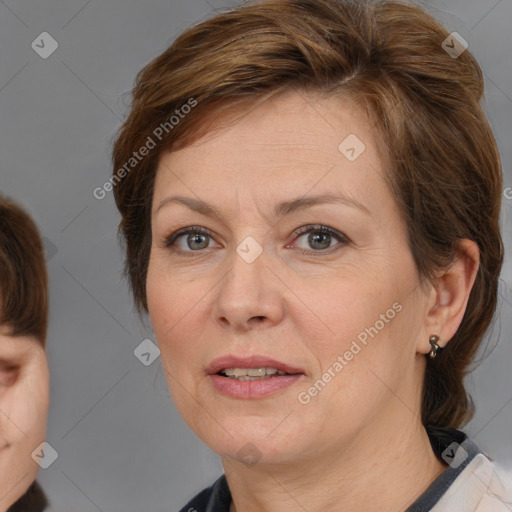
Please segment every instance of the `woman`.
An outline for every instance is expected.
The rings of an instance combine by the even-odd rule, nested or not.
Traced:
[[[333,0],[270,0],[234,9],[187,30],[169,48],[140,72],[134,88],[132,108],[115,141],[113,186],[127,252],[126,268],[139,312],[149,312],[173,399],[181,415],[198,437],[221,456],[225,474],[189,502],[182,511],[426,511],[506,511],[511,506],[511,492],[492,461],[458,428],[469,422],[474,408],[462,382],[495,310],[503,250],[499,222],[502,177],[498,148],[479,102],[483,92],[482,72],[470,52],[423,10],[393,2],[348,2]]]
[[[33,220],[20,206],[5,197],[0,196],[0,443],[0,512],[42,512],[48,504],[46,496],[35,479],[39,468],[35,452],[45,439],[49,399],[49,370],[45,349],[48,311],[47,274],[42,243],[38,230]]]

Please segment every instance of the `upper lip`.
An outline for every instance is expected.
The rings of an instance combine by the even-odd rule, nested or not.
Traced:
[[[228,368],[274,368],[289,374],[304,374],[304,371],[301,369],[263,355],[254,355],[247,357],[239,357],[231,355],[226,355],[213,360],[206,369],[206,372],[211,375]]]

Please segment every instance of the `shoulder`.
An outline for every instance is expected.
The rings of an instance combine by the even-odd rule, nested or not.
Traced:
[[[461,512],[509,512],[512,508],[512,467],[504,467],[491,460],[481,452],[470,463],[459,475],[437,504],[432,510],[438,512],[457,510]]]
[[[231,500],[231,496],[225,475],[223,474],[210,486],[204,489],[185,505],[179,512],[229,512]]]
[[[485,492],[480,506],[482,511],[500,511],[509,512],[512,508],[512,467],[504,467],[491,461],[493,472],[489,485]],[[480,507],[478,510],[480,512]]]

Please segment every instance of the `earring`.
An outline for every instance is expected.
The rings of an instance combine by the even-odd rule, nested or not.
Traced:
[[[439,340],[439,336],[435,335],[431,335],[429,339],[429,343],[431,344],[432,348],[429,354],[429,356],[431,359],[435,358],[438,354],[440,352],[441,348],[442,347],[438,346],[436,342]]]

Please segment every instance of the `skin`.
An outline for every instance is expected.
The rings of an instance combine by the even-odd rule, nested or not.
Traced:
[[[4,512],[24,494],[35,479],[39,468],[38,464],[31,457],[32,452],[45,440],[47,418],[49,403],[49,373],[47,356],[39,341],[31,337],[11,337],[9,328],[0,325],[0,475],[0,511]]]
[[[204,443],[220,455],[233,499],[230,511],[354,511],[404,511],[447,466],[435,457],[420,419],[422,383],[431,334],[439,334],[441,347],[451,339],[461,322],[479,263],[478,246],[466,239],[454,264],[439,275],[435,284],[422,286],[408,245],[405,225],[383,177],[383,167],[370,122],[348,101],[340,97],[321,98],[309,93],[288,92],[262,104],[233,126],[221,126],[191,146],[162,156],[157,170],[152,209],[152,243],[147,280],[148,308],[173,401],[186,422]],[[218,394],[204,370],[213,359],[226,354],[263,354],[304,369],[301,381],[270,396],[251,400],[235,399]],[[309,389],[350,346],[359,333],[372,326],[397,301],[403,307],[306,406],[298,401],[298,393]],[[327,192],[342,193],[361,202],[370,213],[345,204],[321,204],[276,219],[272,215],[274,203]],[[197,213],[174,201],[158,208],[162,201],[173,194],[203,200],[218,208],[222,218]],[[349,238],[346,244],[333,237],[329,240],[294,234],[298,228],[321,224],[333,228]],[[339,144],[352,132],[366,145],[366,150],[352,163],[338,150]],[[248,235],[254,238],[264,251],[253,263],[247,263],[235,250]],[[164,240],[180,228],[199,225],[210,230],[212,237],[182,236],[168,249]],[[246,463],[247,442],[256,446],[257,463]],[[175,253],[172,248],[181,248],[186,254]]]

